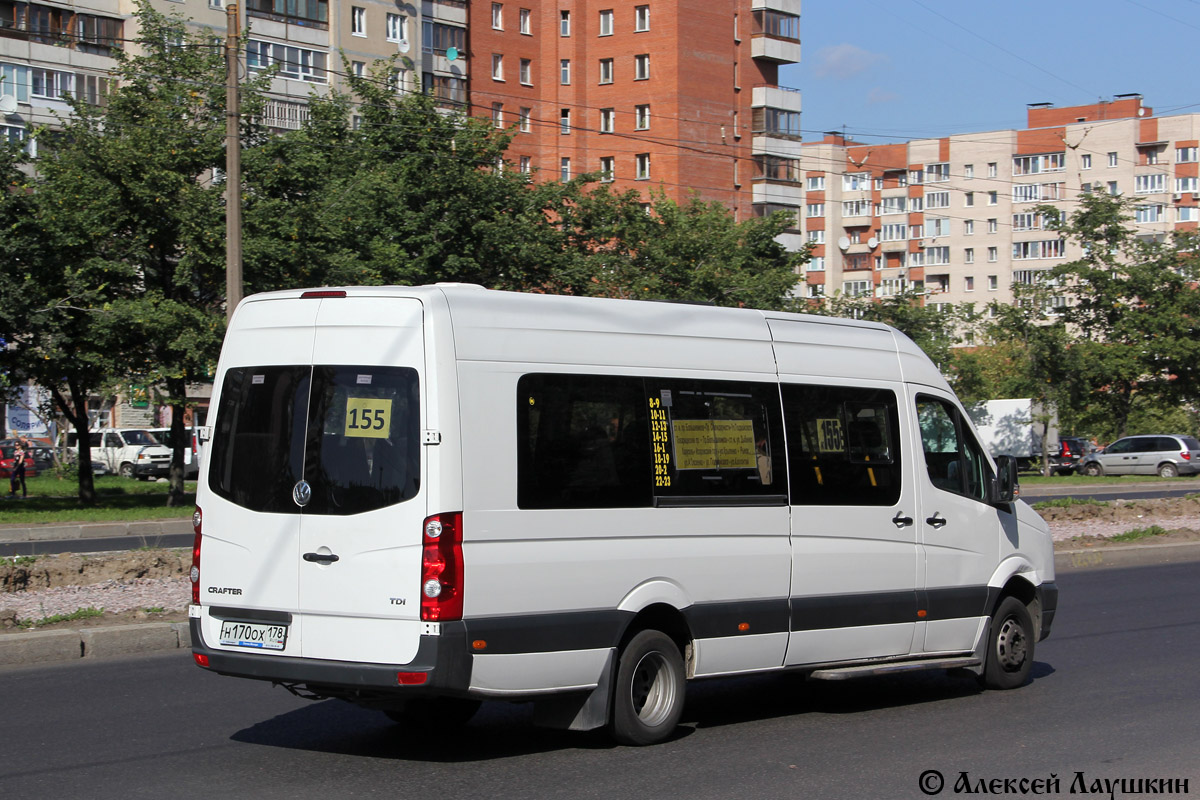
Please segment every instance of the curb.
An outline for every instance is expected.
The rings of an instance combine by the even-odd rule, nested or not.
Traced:
[[[1183,542],[1179,543],[1144,544],[1108,546],[1057,551],[1054,558],[1056,572],[1073,572],[1101,568],[1112,568],[1193,562],[1200,561],[1200,542]]]
[[[132,536],[150,538],[166,535],[191,534],[193,530],[190,519],[166,519],[129,522],[95,523],[58,525],[53,523],[31,527],[15,527],[0,526],[0,543],[34,542],[108,538]]]
[[[0,666],[20,666],[92,658],[138,654],[192,647],[188,622],[159,622],[105,627],[0,634]]]

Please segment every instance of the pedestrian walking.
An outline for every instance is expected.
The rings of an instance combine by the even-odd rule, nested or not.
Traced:
[[[10,497],[15,497],[19,485],[22,499],[27,497],[26,480],[26,460],[31,454],[32,450],[27,440],[19,439],[14,449],[14,456],[10,479]]]

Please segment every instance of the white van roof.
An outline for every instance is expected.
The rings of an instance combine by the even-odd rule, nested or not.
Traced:
[[[286,290],[249,296],[243,304],[293,299],[341,291],[348,297],[416,298],[428,305],[446,307],[453,321],[455,353],[460,360],[547,363],[593,367],[674,369],[830,377],[905,380],[950,390],[941,373],[913,341],[899,331],[880,323],[812,315],[655,301],[636,301],[489,290],[473,284],[444,283],[427,286],[373,286]],[[761,346],[774,340],[775,348]]]

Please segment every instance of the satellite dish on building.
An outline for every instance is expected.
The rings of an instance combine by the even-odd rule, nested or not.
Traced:
[[[4,94],[0,96],[0,113],[9,114],[14,113],[17,109],[17,100],[14,95]]]
[[[457,59],[459,54],[456,47],[448,47],[445,53],[446,57],[449,61],[453,61]]]
[[[398,48],[399,52],[404,53],[408,53],[410,49],[410,44],[409,40],[405,39],[401,39],[398,43]]]
[[[843,236],[838,239],[838,245],[840,249],[844,250],[848,249],[850,245],[850,241],[848,237]]]
[[[869,238],[867,243],[869,248],[873,249],[877,247],[879,243],[878,239],[874,237]]]

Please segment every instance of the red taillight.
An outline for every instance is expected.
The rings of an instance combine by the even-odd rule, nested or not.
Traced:
[[[302,292],[301,299],[343,298],[347,296],[346,290],[311,290]]]
[[[427,517],[424,523],[422,533],[421,620],[435,622],[461,619],[463,610],[462,512],[454,512]]]
[[[1190,460],[1190,452],[1188,451],[1182,451],[1181,456],[1183,460]]]
[[[192,603],[198,605],[200,601],[200,565],[202,534],[202,510],[196,505],[192,519],[194,532],[194,540],[192,552],[192,563],[189,575],[192,588]]]
[[[1071,449],[1069,444],[1063,441],[1063,456],[1071,456]]]
[[[203,654],[193,653],[195,665],[205,668],[210,668],[209,656]]]
[[[428,678],[428,673],[424,672],[397,672],[397,681],[398,685],[420,685],[425,683]]]

